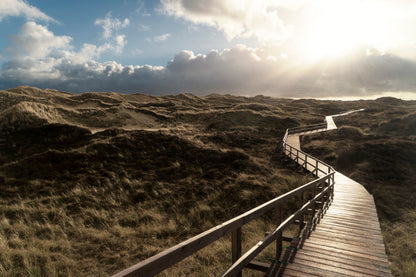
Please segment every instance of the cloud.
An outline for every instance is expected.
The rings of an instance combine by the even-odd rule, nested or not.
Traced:
[[[155,36],[154,38],[154,41],[164,41],[168,39],[171,35],[170,33],[166,33],[159,36]]]
[[[149,25],[141,24],[140,24],[138,28],[140,31],[149,31],[150,30],[150,26]]]
[[[145,3],[143,1],[139,0],[137,3],[137,8],[136,10],[137,14],[141,15],[142,16],[151,16],[151,15],[147,10],[145,6]]]
[[[7,48],[10,58],[3,66],[0,72],[0,84],[5,83],[10,83],[12,79],[16,82],[47,82],[59,83],[60,80],[64,81],[70,79],[77,74],[73,71],[92,66],[98,68],[98,63],[93,60],[98,57],[103,53],[107,51],[121,52],[126,42],[124,35],[115,36],[113,44],[109,43],[105,43],[99,46],[85,43],[79,51],[74,51],[71,44],[72,38],[68,36],[56,36],[44,26],[38,24],[34,22],[26,22],[20,29],[20,33],[16,35],[10,36],[11,41],[11,45]]]
[[[263,42],[268,42],[275,43],[286,39],[289,34],[289,30],[279,16],[278,8],[290,5],[288,1],[258,0],[248,0],[244,1],[228,0],[212,0],[202,1],[180,0],[161,0],[161,6],[159,10],[163,13],[186,20],[198,25],[204,25],[211,26],[224,32],[227,38],[231,40],[237,37],[254,37]]]
[[[44,26],[36,24],[35,22],[28,22],[20,27],[20,35],[11,35],[10,37],[13,47],[9,47],[8,49],[14,57],[20,57],[18,58],[27,57],[35,58],[37,59],[46,57],[53,54],[54,51],[63,50],[67,50],[71,48],[70,45],[72,38],[67,36],[56,36]]]
[[[189,92],[197,94],[228,93],[243,95],[251,95],[262,94],[283,97],[327,97],[348,96],[365,97],[385,92],[416,91],[414,79],[416,75],[416,62],[393,55],[380,52],[375,49],[360,49],[341,58],[319,61],[309,64],[303,64],[289,56],[282,57],[278,51],[265,48],[252,48],[242,45],[220,51],[213,50],[206,54],[198,54],[188,50],[183,50],[164,66],[138,65],[122,65],[114,61],[100,62],[95,61],[104,51],[118,51],[126,43],[124,35],[116,36],[113,44],[105,43],[101,45],[84,44],[77,52],[71,44],[72,38],[65,36],[56,36],[45,27],[30,21],[22,26],[19,34],[11,37],[10,58],[0,70],[0,89],[26,84],[43,88],[48,87],[73,92],[96,91],[113,91],[129,93],[169,94],[174,93]]]
[[[112,17],[111,12],[108,12],[105,17],[106,18],[100,19],[96,19],[95,25],[103,27],[103,38],[105,39],[106,43],[96,49],[96,55],[93,56],[99,56],[103,52],[110,50],[112,50],[118,53],[122,53],[123,49],[127,42],[125,35],[116,35],[112,33],[117,33],[117,31],[128,26],[130,22],[128,18],[126,18],[122,21],[116,18]]]
[[[172,36],[171,35],[170,33],[167,33],[157,36],[152,37],[154,38],[149,37],[145,38],[145,41],[150,42],[155,41],[153,42],[158,42],[167,40],[167,39]]]
[[[16,16],[20,17],[21,16],[26,18],[30,20],[34,20],[37,19],[45,21],[57,21],[52,18],[41,11],[37,8],[30,5],[23,0],[2,0],[0,3],[0,23],[5,17],[12,16]]]
[[[107,39],[111,37],[113,32],[113,31],[121,29],[127,27],[130,23],[130,22],[128,18],[126,18],[122,21],[121,21],[117,18],[112,17],[111,12],[108,12],[104,19],[102,18],[96,19],[94,24],[103,28],[103,38]]]

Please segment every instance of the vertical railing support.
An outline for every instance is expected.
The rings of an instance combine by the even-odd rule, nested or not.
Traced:
[[[299,150],[296,150],[296,162],[299,163]]]
[[[305,154],[305,160],[304,167],[307,171],[307,165],[308,167],[307,161],[308,155]]]
[[[315,201],[312,205],[311,211],[312,209],[310,222],[312,230],[314,229],[315,222],[314,222],[316,211],[316,204]],[[316,192],[316,186],[313,186],[313,195],[314,197],[317,193]]]
[[[238,228],[232,232],[232,263],[236,262],[241,256],[241,227]],[[242,273],[240,271],[237,275],[237,277],[241,277],[242,275]]]
[[[304,226],[304,214],[303,212],[300,216],[299,221],[299,230],[298,234],[300,235]],[[301,208],[304,204],[304,192],[302,192],[300,196],[300,201],[301,206],[300,204]]]
[[[276,238],[276,260],[280,260],[280,258],[282,251],[283,248],[282,243],[282,236],[283,236],[282,232],[278,234]],[[282,217],[283,219],[282,212],[282,205],[279,205],[276,210],[276,220],[277,226],[281,226],[280,225],[282,222]]]

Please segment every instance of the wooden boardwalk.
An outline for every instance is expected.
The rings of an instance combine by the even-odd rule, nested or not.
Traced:
[[[305,227],[299,238],[294,239],[282,254],[281,258],[273,263],[266,275],[273,276],[392,276],[387,257],[373,196],[360,184],[336,171],[335,176],[334,197],[330,207],[317,225],[313,226],[309,224]],[[317,130],[289,135],[286,142],[296,148],[300,149],[299,136],[309,133],[318,132],[326,130]],[[297,153],[297,157],[286,152],[288,156],[302,165],[304,157]],[[328,125],[327,130],[337,129],[331,116],[326,117]]]
[[[313,232],[309,232],[312,226],[308,225],[299,239],[292,242],[291,246],[283,253],[280,262],[274,264],[270,269],[268,276],[392,276],[386,254],[373,198],[362,185],[337,172],[335,176],[334,199],[330,207]]]

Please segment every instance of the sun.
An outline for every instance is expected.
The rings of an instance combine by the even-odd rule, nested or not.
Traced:
[[[383,34],[383,22],[382,18],[383,10],[381,5],[375,6],[371,2],[354,0],[346,1],[323,0],[318,2],[309,16],[309,18],[305,18],[305,27],[303,31],[301,43],[299,47],[305,56],[311,59],[320,59],[324,57],[332,57],[341,55],[358,47],[379,44],[384,39],[386,34]]]

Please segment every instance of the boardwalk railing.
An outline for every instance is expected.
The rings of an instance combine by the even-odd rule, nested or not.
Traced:
[[[327,128],[327,123],[325,122],[317,124],[315,124],[306,126],[298,127],[287,129],[287,134],[299,134],[307,132],[314,131],[326,130]]]
[[[253,260],[259,253],[269,245],[274,242],[276,243],[276,259],[279,260],[282,250],[282,241],[289,241],[293,238],[288,238],[283,236],[283,232],[290,224],[298,222],[299,226],[299,234],[304,226],[304,215],[309,214],[311,215],[309,220],[311,224],[315,224],[322,216],[325,211],[328,207],[333,195],[334,175],[334,170],[328,165],[307,154],[300,150],[293,147],[286,143],[288,135],[300,131],[304,132],[306,128],[296,128],[287,130],[283,140],[283,149],[284,153],[296,161],[301,161],[306,169],[311,170],[314,175],[318,176],[322,173],[319,178],[282,195],[208,230],[141,262],[114,275],[112,277],[143,276],[153,276],[166,269],[214,242],[219,239],[231,233],[232,265],[219,276],[240,276],[242,269],[246,267],[254,269],[266,271],[267,267]],[[241,250],[241,241],[242,227],[246,224],[272,210],[274,210],[277,217],[276,223],[277,227],[249,250],[242,255]],[[300,199],[299,207],[294,213],[283,219],[283,211],[287,202],[296,197]],[[315,130],[319,126],[314,126]]]
[[[282,149],[285,155],[287,156],[302,167],[309,171],[317,177],[324,176],[330,173],[335,171],[332,166],[327,164],[299,149],[287,143],[287,139],[289,135],[309,133],[322,131],[326,129],[326,122],[321,124],[309,125],[310,126],[287,129],[283,139],[282,145]]]

